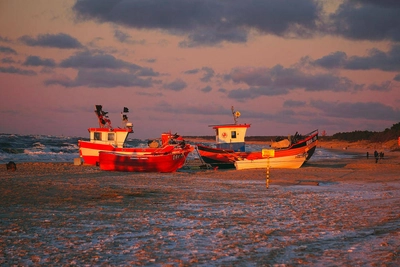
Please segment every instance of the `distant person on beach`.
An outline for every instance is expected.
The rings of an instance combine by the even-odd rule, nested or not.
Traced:
[[[380,159],[383,159],[384,155],[384,153],[382,152],[379,153]]]
[[[374,152],[374,156],[376,160],[376,163],[378,163],[379,155],[379,153],[375,150]]]
[[[10,162],[6,164],[6,167],[7,171],[16,171],[16,166],[15,162],[11,161]]]
[[[367,152],[366,154],[367,160],[369,157],[369,152]]]

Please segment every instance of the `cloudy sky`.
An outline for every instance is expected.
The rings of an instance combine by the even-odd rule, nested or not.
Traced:
[[[108,111],[114,127],[121,126],[120,114],[124,106],[130,108],[129,119],[134,124],[135,138],[155,138],[165,131],[177,132],[183,135],[214,135],[209,125],[232,123],[231,107],[241,112],[240,123],[251,123],[247,136],[272,135],[305,134],[317,129],[331,135],[335,133],[358,130],[382,131],[400,121],[400,0],[264,0],[231,0],[227,1],[207,0],[132,0],[109,1],[105,0],[59,1],[47,0],[0,0],[0,133],[61,135],[87,137],[87,128],[97,126],[93,105],[100,104]]]

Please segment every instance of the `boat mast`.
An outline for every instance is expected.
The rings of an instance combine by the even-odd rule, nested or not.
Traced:
[[[231,109],[234,120],[234,121],[235,126],[237,124],[237,120],[240,116],[241,115],[239,111],[234,111],[234,107],[232,105]]]

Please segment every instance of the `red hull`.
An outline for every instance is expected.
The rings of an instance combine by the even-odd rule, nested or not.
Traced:
[[[165,173],[174,172],[181,168],[185,163],[187,155],[193,150],[191,149],[183,149],[172,146],[167,146],[161,150],[159,149],[158,153],[138,154],[123,154],[112,152],[105,152],[103,151],[99,153],[99,165],[101,170],[110,171],[141,172],[160,172]]]
[[[262,151],[248,152],[236,152],[232,150],[227,150],[209,147],[201,145],[197,145],[200,154],[203,160],[208,164],[214,167],[225,168],[235,168],[234,163],[239,159],[247,159],[249,160],[262,159]],[[275,149],[275,153],[274,157],[284,157],[306,153],[308,153],[307,160],[312,156],[316,148],[318,140],[318,131],[312,133],[303,139],[297,142],[286,148]]]
[[[148,147],[138,148],[139,147],[134,148],[130,147],[124,148],[120,148],[105,144],[98,144],[87,141],[79,141],[80,155],[86,164],[91,165],[98,165],[99,161],[99,152],[103,151],[106,152],[111,152],[124,154],[143,153],[151,153],[156,152],[160,150],[160,148],[152,148]],[[87,153],[85,154],[81,152],[86,150],[84,149],[96,151],[94,152],[96,153]]]

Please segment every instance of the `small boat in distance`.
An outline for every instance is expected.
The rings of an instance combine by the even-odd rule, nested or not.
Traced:
[[[153,140],[153,142],[149,143],[149,147],[127,147],[126,142],[128,135],[133,132],[133,125],[128,120],[127,113],[130,111],[125,106],[121,114],[123,126],[116,128],[112,127],[110,119],[108,117],[108,112],[104,112],[101,105],[95,105],[95,113],[98,119],[99,127],[88,129],[90,136],[89,141],[79,140],[78,143],[80,156],[83,160],[85,164],[92,165],[99,165],[99,156],[100,152],[112,152],[117,153],[118,156],[124,155],[139,156],[143,155],[156,154],[164,149],[170,149],[172,144],[180,152],[182,149],[186,159],[187,154],[194,149],[191,145],[187,144],[180,135],[169,132],[162,133],[160,142],[157,140]]]
[[[237,111],[236,112],[232,106],[232,112],[235,124],[217,125],[210,125],[215,131],[216,142],[215,147],[197,144],[197,148],[203,161],[215,168],[225,169],[230,168],[235,168],[235,162],[243,160],[263,160],[262,151],[245,151],[245,137],[246,131],[250,126],[250,124],[238,124],[237,120],[241,113]],[[315,151],[318,140],[318,130],[315,130],[304,136],[297,133],[293,136],[289,136],[288,138],[282,138],[264,148],[273,148],[275,151],[274,161],[278,161],[279,158],[285,157],[285,161],[292,159],[294,160],[296,156],[306,154],[305,161],[309,160]],[[296,159],[297,163],[300,160]]]

